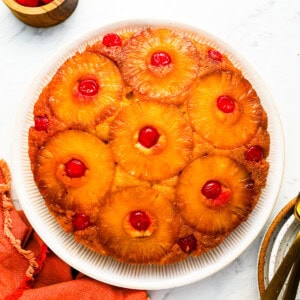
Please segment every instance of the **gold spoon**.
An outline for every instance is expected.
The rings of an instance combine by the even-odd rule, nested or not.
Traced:
[[[261,300],[273,300],[277,299],[285,282],[287,277],[289,274],[291,269],[297,258],[300,254],[300,231],[299,231],[292,245],[288,251],[269,284],[266,290],[262,296]],[[296,199],[294,210],[294,214],[296,219],[300,222],[300,192]]]

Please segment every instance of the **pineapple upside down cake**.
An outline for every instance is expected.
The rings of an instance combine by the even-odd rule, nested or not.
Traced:
[[[29,155],[35,182],[49,210],[65,231],[73,234],[76,241],[101,254],[110,256],[127,263],[167,264],[183,260],[189,256],[198,256],[217,246],[240,224],[247,219],[257,202],[266,181],[269,166],[267,160],[270,142],[267,126],[268,119],[255,90],[239,68],[235,66],[226,54],[184,31],[172,28],[143,27],[126,31],[107,33],[66,60],[43,89],[35,103],[33,113],[34,124],[29,130]]]

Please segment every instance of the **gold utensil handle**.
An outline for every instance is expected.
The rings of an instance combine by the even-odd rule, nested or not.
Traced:
[[[273,300],[277,299],[278,295],[280,294],[282,287],[295,261],[300,252],[300,233],[299,231],[293,243],[288,252],[284,258],[276,272],[266,290],[262,296],[261,300]]]
[[[294,212],[294,215],[298,222],[300,222],[300,204],[299,206],[300,200],[300,194],[299,192],[297,198],[296,196],[296,201],[295,208],[296,208]]]
[[[296,297],[299,283],[300,275],[300,254],[299,252],[297,259],[292,268],[292,270],[289,277],[286,289],[285,290],[284,295],[282,300],[294,300]]]

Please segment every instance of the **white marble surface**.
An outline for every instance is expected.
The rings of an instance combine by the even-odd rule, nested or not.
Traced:
[[[11,144],[14,125],[23,98],[29,85],[49,56],[55,55],[65,44],[74,40],[94,28],[122,20],[133,19],[154,18],[171,20],[198,27],[212,33],[225,41],[241,53],[255,68],[266,83],[273,96],[281,116],[286,146],[286,159],[285,170],[281,188],[272,216],[276,214],[282,207],[300,191],[300,125],[299,119],[300,109],[300,0],[253,0],[249,1],[231,0],[224,1],[220,0],[209,1],[205,0],[168,1],[154,0],[149,1],[117,0],[104,1],[88,0],[80,0],[77,9],[68,20],[58,26],[46,29],[32,28],[18,21],[10,12],[1,0],[0,3],[0,151],[0,157],[10,162]],[[258,299],[256,263],[260,242],[271,219],[250,247],[238,258],[227,267],[211,277],[187,286],[171,289],[148,292],[152,300],[207,299],[240,299],[249,300]]]

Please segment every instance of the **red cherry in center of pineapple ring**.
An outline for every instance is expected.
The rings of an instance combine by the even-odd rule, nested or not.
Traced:
[[[156,129],[150,126],[146,126],[142,128],[139,133],[138,140],[141,145],[147,148],[150,148],[154,146],[157,142],[160,136]]]
[[[167,65],[171,64],[171,58],[167,53],[162,51],[163,52],[156,52],[152,54],[151,59],[151,65],[159,67],[164,66],[169,66]]]
[[[203,186],[201,190],[202,194],[206,197],[210,199],[215,199],[221,194],[222,188],[221,183],[217,181],[213,180],[208,180]]]
[[[86,169],[87,169],[84,163],[77,159],[70,159],[65,165],[65,170],[68,177],[73,178],[78,178],[84,176]]]
[[[133,211],[131,212],[129,217],[129,221],[133,228],[140,231],[144,231],[148,229],[151,223],[151,221],[149,217],[144,211],[138,210],[137,211]]]
[[[231,97],[227,95],[222,95],[217,98],[217,105],[218,109],[225,113],[232,113],[234,111],[235,107],[235,100]]]
[[[93,96],[97,94],[99,89],[99,86],[96,80],[92,79],[84,79],[80,81],[78,86],[78,90],[82,95],[87,96]]]
[[[89,216],[84,213],[80,212],[77,212],[72,218],[72,224],[75,230],[81,230],[86,229],[89,225],[90,227],[90,220]]]
[[[225,205],[229,200],[231,196],[231,191],[230,189],[223,186],[222,185],[219,181],[213,180],[208,180],[203,186],[201,190],[202,194],[207,198],[213,201],[212,203],[213,207],[219,207]]]

